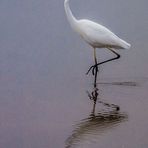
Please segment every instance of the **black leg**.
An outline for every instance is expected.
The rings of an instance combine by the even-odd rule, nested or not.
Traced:
[[[108,60],[101,62],[90,67],[86,74],[88,74],[92,68],[92,72],[94,76],[95,70],[96,68],[97,70],[97,66],[108,62],[111,61],[115,60],[120,58],[120,54],[116,53],[113,49],[109,48],[106,49],[108,49],[117,56],[114,58],[112,58]]]

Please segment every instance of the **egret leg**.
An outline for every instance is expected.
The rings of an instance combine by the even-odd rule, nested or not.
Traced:
[[[111,61],[118,59],[121,57],[120,54],[119,54],[116,52],[111,48],[106,48],[108,49],[117,56],[114,58],[112,58],[108,60],[98,63],[90,67],[86,74],[88,74],[92,68],[92,72],[94,75],[94,71],[97,66],[97,70],[98,69],[98,65],[100,65],[108,62]]]
[[[96,53],[96,48],[94,48],[94,58],[95,64],[97,64],[97,60]]]
[[[98,70],[97,61],[96,52],[96,48],[94,48],[94,56],[95,66],[96,64],[94,71],[95,69],[97,74]],[[94,73],[93,74],[94,76]]]
[[[94,70],[93,68],[93,75],[95,75],[94,83],[94,87],[96,87],[97,76],[98,70],[98,66],[95,66]],[[97,65],[97,61],[96,52],[96,48],[94,48],[94,57],[95,65]]]

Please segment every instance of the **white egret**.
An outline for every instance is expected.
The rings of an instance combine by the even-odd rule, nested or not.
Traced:
[[[97,23],[93,22],[89,20],[83,19],[77,20],[73,15],[70,9],[69,4],[69,0],[65,0],[64,4],[65,10],[67,17],[68,20],[72,28],[75,31],[90,45],[91,45],[94,50],[94,55],[95,65],[91,66],[87,73],[88,74],[91,69],[93,69],[92,71],[94,75],[94,70],[95,66],[97,69],[97,66],[110,61],[115,60],[119,58],[120,58],[120,56],[116,51],[116,49],[129,49],[131,45],[125,41],[121,39],[116,35],[108,29],[105,27]],[[102,62],[101,63],[97,63],[96,52],[96,48],[106,48],[108,49],[116,55],[117,56],[113,58]]]

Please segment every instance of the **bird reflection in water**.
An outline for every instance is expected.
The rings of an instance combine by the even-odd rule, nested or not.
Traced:
[[[96,69],[95,72],[94,83],[94,87],[92,92],[91,93],[87,92],[90,99],[93,100],[94,104],[93,103],[93,108],[90,115],[87,118],[83,119],[80,121],[75,125],[74,126],[74,130],[73,130],[71,135],[67,138],[65,142],[66,146],[65,148],[72,148],[85,147],[93,143],[99,142],[98,140],[101,135],[106,132],[109,131],[113,130],[115,127],[119,126],[121,122],[127,121],[128,117],[129,116],[125,113],[122,113],[117,105],[106,103],[105,103],[100,100],[98,100],[99,93],[98,92],[97,84],[96,82],[98,69]],[[105,106],[109,107],[111,109],[105,110],[97,111],[97,113],[95,109],[96,107],[96,101],[98,104],[98,102]]]
[[[104,105],[105,106],[112,108],[118,110],[116,111],[120,110],[120,107],[118,105],[112,104],[107,103],[102,101],[103,100],[100,100],[98,96],[99,96],[99,90],[97,86],[97,75],[99,71],[99,70],[98,66],[96,66],[93,72],[94,76],[94,79],[93,90],[90,94],[87,90],[87,92],[89,99],[93,101],[94,102],[93,107],[93,112],[92,110],[93,114],[95,112],[96,102],[97,102]]]
[[[99,142],[99,137],[104,133],[108,131],[110,131],[114,129],[115,127],[119,126],[121,122],[127,121],[128,117],[126,113],[122,113],[119,111],[113,110],[115,111],[103,112],[99,112],[95,114],[92,114],[92,113],[86,118],[80,121],[74,126],[74,130],[73,130],[71,135],[67,138],[65,142],[66,146],[65,148],[72,148],[85,147],[92,144],[93,143]]]

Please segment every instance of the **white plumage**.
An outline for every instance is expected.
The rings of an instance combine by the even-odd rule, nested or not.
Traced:
[[[124,48],[122,49],[126,48],[126,49],[130,48],[130,44],[129,44],[123,40],[121,39],[108,29],[105,27],[101,25],[96,23],[89,20],[87,20],[81,19],[83,20],[78,20],[78,27],[77,31],[84,39],[84,40],[92,46],[96,48],[112,47],[113,48],[117,49]]]
[[[65,10],[67,17],[68,20],[71,26],[86,42],[94,48],[94,51],[95,65],[90,68],[88,72],[89,72],[91,68],[93,68],[98,65],[114,60],[120,57],[120,55],[113,49],[128,49],[132,46],[130,44],[125,41],[121,39],[116,35],[108,29],[105,27],[97,23],[93,22],[89,20],[83,19],[77,20],[73,15],[69,7],[69,0],[65,0],[64,4]],[[100,63],[97,63],[96,52],[96,48],[106,48],[113,52],[113,53],[117,55],[117,57],[115,58],[110,59]]]

